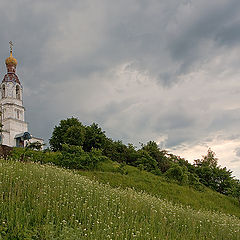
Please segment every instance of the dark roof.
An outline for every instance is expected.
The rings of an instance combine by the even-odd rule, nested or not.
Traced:
[[[14,73],[9,73],[5,74],[5,75],[2,82],[15,82],[19,84],[20,84],[20,82],[18,76]]]
[[[31,139],[32,138],[29,132],[25,132],[23,133],[18,134],[15,136],[15,140],[17,138],[21,138],[21,137],[25,140]]]

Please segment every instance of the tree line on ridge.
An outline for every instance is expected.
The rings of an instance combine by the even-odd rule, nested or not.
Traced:
[[[84,168],[88,169],[93,168],[99,160],[110,159],[119,163],[123,166],[127,164],[152,173],[158,175],[164,175],[166,178],[174,180],[180,184],[189,185],[197,189],[201,189],[201,186],[204,185],[220,193],[240,198],[240,181],[232,176],[232,172],[226,168],[218,165],[218,160],[212,150],[209,148],[207,154],[200,159],[195,160],[193,164],[190,163],[185,159],[170,153],[166,150],[160,149],[156,142],[150,141],[145,144],[141,144],[141,148],[139,150],[131,144],[126,145],[121,141],[115,141],[107,137],[104,131],[95,123],[89,126],[85,126],[76,118],[72,117],[65,120],[61,120],[58,126],[55,126],[49,142],[51,151],[61,153],[62,158],[62,162],[67,162],[63,165],[73,168]]]

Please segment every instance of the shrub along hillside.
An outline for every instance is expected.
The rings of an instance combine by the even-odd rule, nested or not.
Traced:
[[[115,239],[119,240],[126,239],[167,239],[171,240],[219,239],[225,239],[238,240],[240,235],[240,222],[238,218],[222,214],[205,211],[197,211],[190,208],[174,205],[165,200],[129,189],[122,190],[90,180],[71,171],[58,168],[53,166],[27,162],[8,161],[0,160],[0,239],[53,239],[57,240],[72,239]]]
[[[51,150],[55,152],[62,151],[61,162],[62,166],[80,169],[93,169],[101,155],[119,163],[124,163],[152,173],[156,175],[163,175],[167,178],[176,180],[180,185],[188,185],[200,190],[202,186],[202,184],[216,191],[225,195],[230,195],[240,200],[240,181],[234,178],[231,171],[218,165],[218,161],[214,152],[209,149],[206,155],[201,159],[197,159],[194,164],[190,164],[187,160],[169,153],[165,150],[159,149],[158,145],[153,141],[143,144],[139,150],[131,144],[126,145],[119,141],[114,141],[106,136],[104,131],[95,123],[89,126],[85,126],[77,119],[72,117],[68,119],[60,121],[59,125],[55,127],[50,142]]]

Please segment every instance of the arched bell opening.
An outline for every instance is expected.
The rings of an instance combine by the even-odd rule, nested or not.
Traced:
[[[2,86],[2,98],[5,98],[6,96],[6,89],[4,83]]]
[[[20,94],[20,88],[18,84],[16,87],[16,97],[19,101],[21,97]]]

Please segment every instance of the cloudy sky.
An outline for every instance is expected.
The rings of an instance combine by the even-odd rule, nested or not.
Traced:
[[[24,104],[26,108],[26,116],[31,133],[48,141],[54,127],[62,119],[73,116],[77,117],[85,124],[98,123],[111,138],[121,140],[125,143],[134,143],[137,147],[139,142],[145,143],[150,140],[155,140],[162,147],[191,161],[205,155],[209,146],[215,151],[221,165],[233,170],[234,175],[240,178],[240,13],[240,0],[234,0],[114,0],[60,0],[56,1],[0,0],[0,67],[2,79],[6,71],[4,61],[9,54],[9,40],[14,42],[14,55],[18,61],[17,73],[24,87]]]

